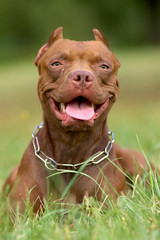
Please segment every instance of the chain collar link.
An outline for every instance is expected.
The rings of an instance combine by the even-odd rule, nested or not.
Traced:
[[[41,151],[39,143],[38,138],[36,135],[38,132],[43,126],[43,121],[41,124],[37,126],[32,134],[34,151],[35,151],[35,156],[37,156],[44,164],[47,169],[50,170],[64,171],[65,170],[64,168],[68,167],[72,169],[72,170],[76,170],[81,166],[84,164],[87,166],[93,164],[97,164],[101,162],[108,157],[109,157],[109,154],[112,148],[112,144],[114,141],[114,133],[109,130],[108,131],[109,136],[110,138],[106,146],[104,151],[100,151],[91,156],[89,159],[83,162],[75,164],[63,164],[57,163],[54,159],[49,157],[44,153]],[[98,159],[98,160],[95,159],[99,158]]]

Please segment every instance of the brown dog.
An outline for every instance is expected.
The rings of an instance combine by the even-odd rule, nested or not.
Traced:
[[[62,28],[58,28],[53,33],[48,42],[39,51],[34,63],[39,69],[38,95],[42,106],[44,123],[36,129],[33,134],[33,138],[26,150],[21,161],[20,165],[16,167],[5,182],[4,191],[9,184],[10,188],[9,194],[12,200],[12,204],[18,201],[21,205],[22,210],[30,190],[30,200],[34,207],[35,212],[39,210],[40,206],[44,207],[44,201],[47,197],[47,176],[51,174],[48,169],[54,169],[51,173],[56,173],[62,169],[61,177],[65,184],[64,189],[59,186],[59,182],[54,181],[54,176],[48,179],[51,189],[54,199],[58,198],[57,191],[61,194],[67,185],[75,175],[75,173],[79,168],[82,173],[78,175],[71,188],[68,197],[68,201],[74,199],[76,203],[81,203],[85,195],[96,197],[100,201],[104,199],[104,192],[116,200],[117,196],[121,194],[125,194],[126,181],[126,177],[123,171],[131,175],[140,174],[142,169],[144,169],[146,162],[142,154],[131,150],[121,148],[117,144],[113,143],[114,139],[113,134],[109,130],[106,121],[110,110],[118,95],[119,83],[117,77],[117,72],[120,64],[114,54],[109,50],[107,42],[100,32],[94,28],[95,41],[88,41],[80,42],[64,39],[62,35]]]

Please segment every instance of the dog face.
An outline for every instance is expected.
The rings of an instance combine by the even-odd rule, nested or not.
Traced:
[[[35,61],[35,65],[38,66],[39,74],[38,93],[45,117],[55,121],[63,127],[75,130],[77,129],[82,130],[91,127],[99,121],[106,118],[109,110],[116,99],[118,95],[118,90],[119,86],[117,76],[117,72],[120,65],[114,54],[108,49],[108,45],[106,40],[98,30],[93,30],[95,35],[95,41],[87,41],[81,42],[63,39],[62,32],[62,28],[58,28],[53,33],[47,44],[46,44],[40,49]]]

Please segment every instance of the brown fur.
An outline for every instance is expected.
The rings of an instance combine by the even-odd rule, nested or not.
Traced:
[[[117,73],[120,63],[113,53],[109,50],[107,42],[103,36],[98,30],[94,29],[95,41],[78,42],[66,39],[63,39],[62,28],[58,28],[54,32],[47,43],[40,50],[35,60],[35,64],[38,68],[39,72],[38,95],[42,106],[43,112],[44,126],[37,134],[42,151],[48,156],[52,157],[59,163],[69,163],[76,164],[84,161],[94,154],[99,151],[103,151],[109,139],[107,121],[108,113],[118,96],[119,84],[117,77]],[[9,194],[12,200],[12,205],[18,201],[21,205],[22,211],[24,208],[24,202],[27,198],[29,189],[32,189],[30,197],[31,202],[34,206],[34,212],[38,211],[40,206],[44,207],[44,201],[47,197],[47,181],[46,179],[49,174],[44,166],[42,161],[35,156],[32,141],[28,145],[20,164],[11,174],[6,181],[4,185],[4,191],[7,185],[11,186]],[[137,170],[140,175],[141,170],[145,168],[146,162],[142,154],[132,150],[122,148],[114,143],[109,156],[119,168],[115,166],[107,159],[96,165],[87,166],[83,171],[97,181],[106,193],[111,196],[116,200],[117,196],[116,192],[119,194],[125,194],[126,184],[126,177],[119,169],[128,173],[133,176]],[[78,96],[82,96],[98,106],[104,102],[109,96],[109,104],[98,117],[91,121],[85,121],[68,118],[60,119],[51,109],[49,102],[49,98],[53,98],[57,103],[67,103]],[[81,174],[76,180],[71,189],[67,201],[73,200],[78,203],[81,203],[85,195],[96,197],[100,202],[103,196],[102,191],[98,188],[93,180]],[[54,199],[60,198],[61,191],[55,183],[55,187],[50,188]],[[66,186],[75,174],[71,173],[66,173],[61,176]],[[60,66],[56,67],[52,65],[56,61],[60,62]],[[77,80],[77,72],[85,79]],[[104,70],[100,66],[106,64],[110,67]],[[50,178],[49,182],[52,187],[54,178]]]

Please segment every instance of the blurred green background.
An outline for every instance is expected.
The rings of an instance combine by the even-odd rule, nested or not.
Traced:
[[[148,157],[153,159],[158,164],[160,161],[160,58],[160,1],[156,0],[123,0],[119,1],[97,0],[56,0],[17,0],[13,1],[9,0],[1,0],[0,3],[0,170],[0,182],[4,179],[12,167],[19,162],[24,150],[30,139],[36,124],[39,124],[42,120],[42,114],[36,91],[38,76],[37,70],[33,63],[38,50],[48,39],[53,30],[60,26],[64,26],[64,37],[76,40],[88,40],[93,39],[92,29],[97,28],[105,34],[110,44],[110,47],[115,53],[121,63],[121,67],[118,74],[120,83],[120,93],[119,98],[112,110],[109,117],[109,126],[115,133],[115,137],[117,142],[126,147],[139,148],[136,137],[136,133],[140,139],[142,147],[146,152]]]
[[[134,46],[160,43],[160,0],[115,0],[111,1],[107,0],[47,0],[17,0],[13,1],[9,0],[0,0],[0,52],[1,60],[17,56],[24,54],[26,55],[35,54],[39,46],[46,41],[54,29],[60,26],[64,26],[64,31],[66,38],[70,38],[79,40],[92,39],[92,28],[99,28],[107,37],[112,46]]]

